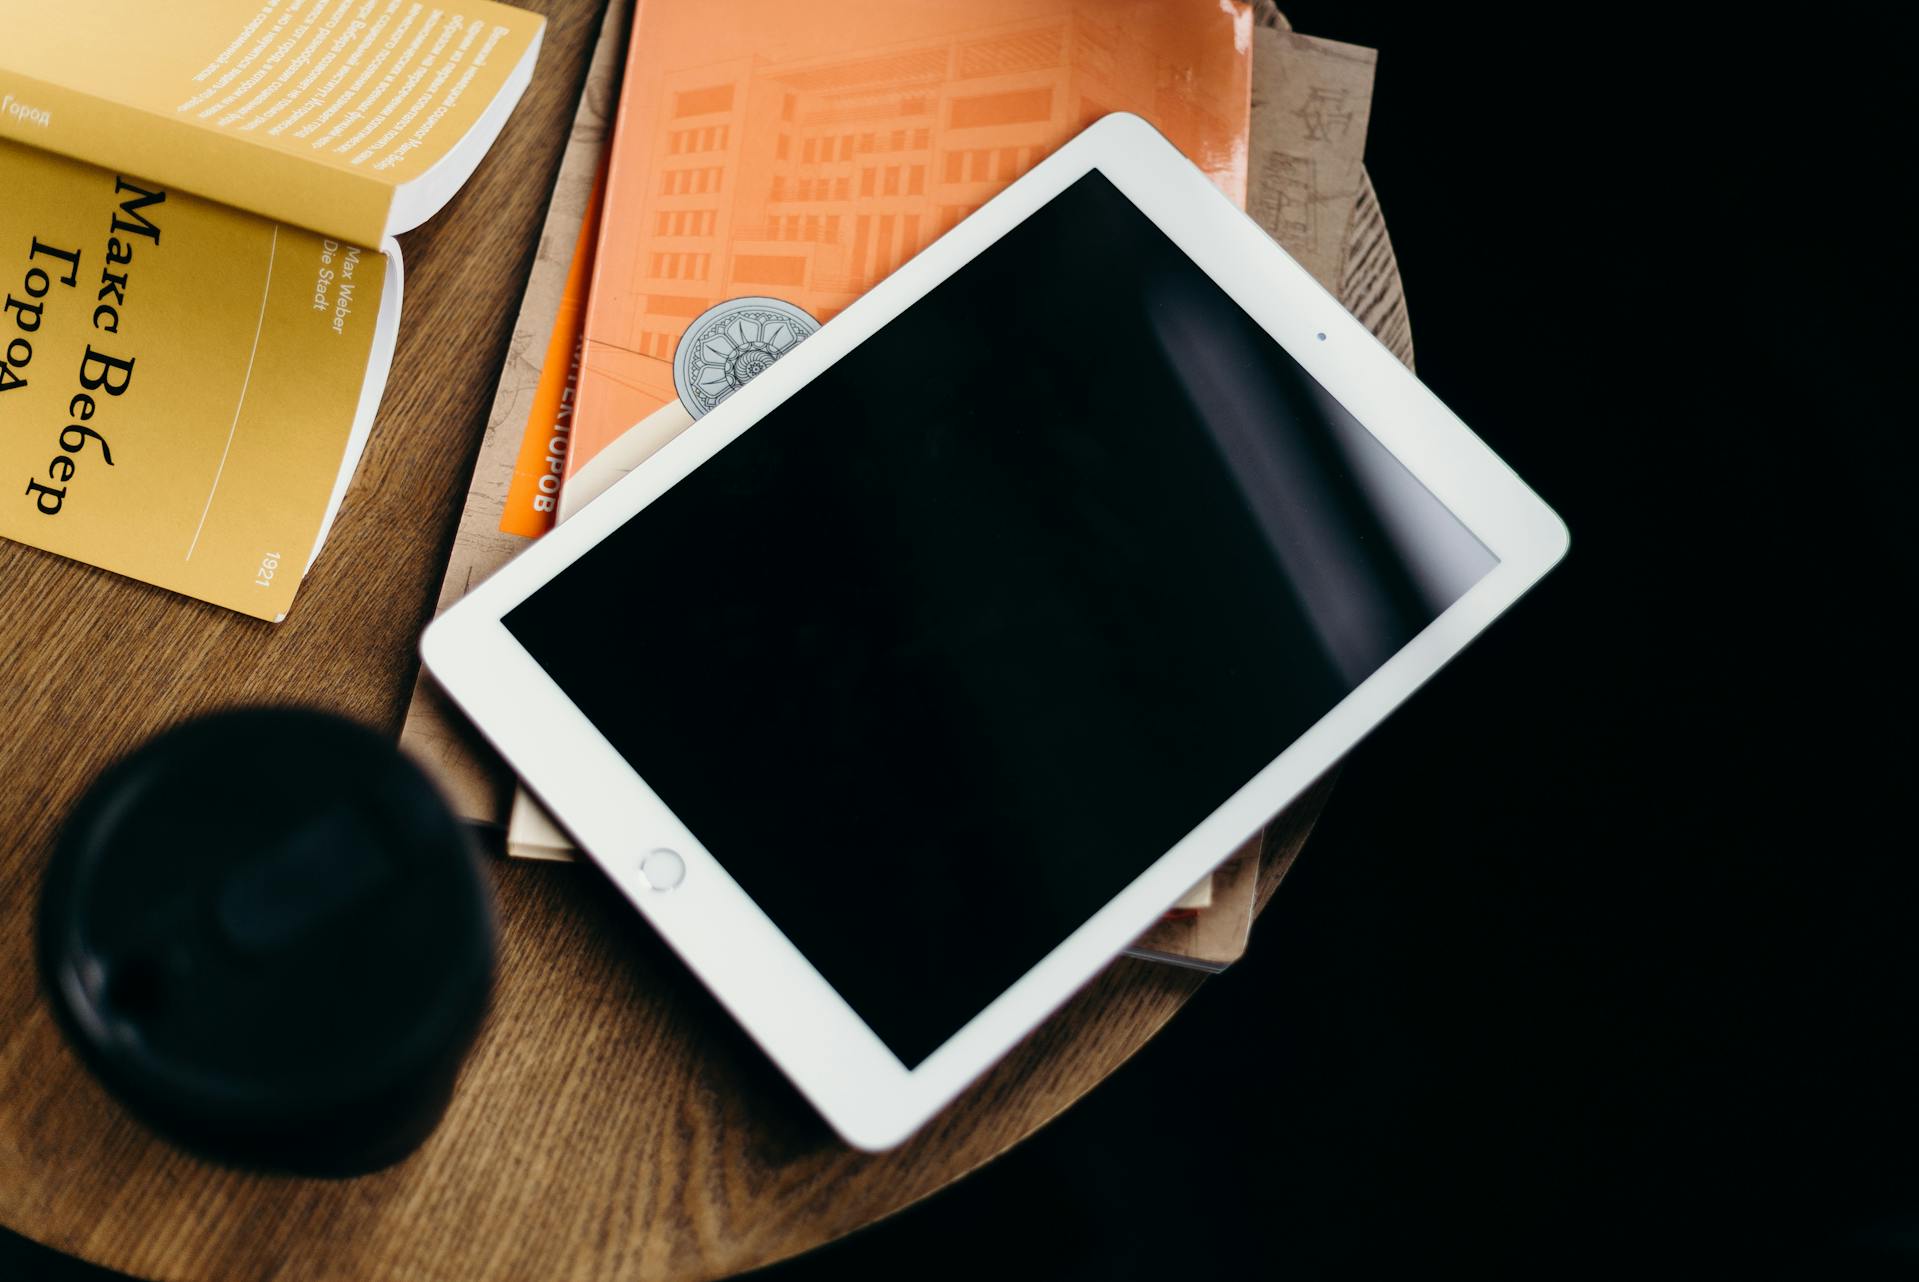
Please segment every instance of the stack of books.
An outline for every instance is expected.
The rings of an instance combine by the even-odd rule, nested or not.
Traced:
[[[273,622],[285,617],[343,502],[374,423],[400,319],[402,263],[395,236],[436,214],[478,165],[534,72],[544,21],[492,0],[208,0],[187,12],[125,0],[85,0],[51,21],[28,0],[0,0],[0,286],[0,461],[14,497],[0,500],[0,535]],[[672,367],[690,321],[729,299],[770,296],[825,322],[1092,120],[1121,109],[1151,121],[1328,285],[1337,289],[1371,97],[1372,52],[1291,34],[1272,8],[1203,0],[982,0],[964,5],[737,0],[722,22],[699,0],[609,4],[441,591],[442,608],[691,424]],[[415,693],[403,736],[467,819],[502,828],[510,854],[564,860],[571,843],[425,683]],[[1243,952],[1260,870],[1256,840],[1192,892],[1140,947],[1140,955],[1217,969]]]
[[[589,502],[694,420],[676,391],[672,363],[690,321],[731,298],[773,296],[824,322],[1092,120],[1119,109],[1150,120],[1327,284],[1336,289],[1360,175],[1373,60],[1371,51],[1292,34],[1273,9],[1195,0],[1002,0],[959,6],[741,0],[720,24],[695,0],[649,0],[637,10],[611,4],[596,48],[440,596],[442,609],[544,532]],[[571,843],[423,679],[410,706],[402,741],[436,773],[458,809],[473,822],[504,827],[508,853],[527,858],[570,859]],[[1259,878],[1257,838],[1194,891],[1135,950],[1142,957],[1218,970],[1244,952]]]

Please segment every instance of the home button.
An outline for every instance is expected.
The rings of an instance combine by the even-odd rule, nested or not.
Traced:
[[[683,858],[676,852],[670,849],[660,848],[650,852],[642,859],[640,869],[650,886],[657,891],[671,890],[680,884],[685,874],[685,864]]]

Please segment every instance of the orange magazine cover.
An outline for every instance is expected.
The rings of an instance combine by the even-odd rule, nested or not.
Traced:
[[[1149,120],[1242,205],[1246,182],[1252,12],[1236,0],[741,0],[721,10],[697,0],[639,0],[612,150],[566,474],[569,478],[628,427],[675,398],[671,359],[685,325],[716,302],[745,295],[779,296],[824,322],[1054,149],[1107,112],[1126,109]]]

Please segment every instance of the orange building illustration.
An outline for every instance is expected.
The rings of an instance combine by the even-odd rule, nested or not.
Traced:
[[[685,325],[716,302],[744,295],[779,296],[825,321],[1090,122],[1113,110],[1133,111],[1152,122],[1238,201],[1245,190],[1250,11],[1222,0],[1042,0],[741,2],[717,12],[682,0],[644,0],[634,31],[589,310],[569,475],[626,428],[675,397],[670,361]]]

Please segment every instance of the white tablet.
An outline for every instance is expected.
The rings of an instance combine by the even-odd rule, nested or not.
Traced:
[[[847,1141],[876,1150],[905,1138],[1147,928],[1166,907],[1335,761],[1561,558],[1568,536],[1557,516],[1329,295],[1143,120],[1112,114],[1037,166],[446,613],[424,636],[425,664],[557,817]]]

